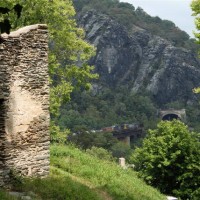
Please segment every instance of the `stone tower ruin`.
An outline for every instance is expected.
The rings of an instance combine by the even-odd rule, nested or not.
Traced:
[[[33,25],[22,28],[17,31],[1,35],[0,52],[0,187],[8,183],[12,172],[16,172],[26,176],[38,176],[43,177],[49,174],[49,146],[50,142],[49,129],[49,94],[48,71],[48,31],[46,25]]]

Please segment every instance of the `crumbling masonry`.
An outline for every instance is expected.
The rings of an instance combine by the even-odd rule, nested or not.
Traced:
[[[47,53],[48,49],[48,33],[46,25],[32,25],[11,33],[10,35],[2,34],[3,41],[0,45],[0,186],[6,185],[10,179],[10,174],[13,172],[18,172],[25,176],[38,176],[43,177],[49,174],[49,146],[50,142],[49,129],[49,94],[48,71],[48,57]]]

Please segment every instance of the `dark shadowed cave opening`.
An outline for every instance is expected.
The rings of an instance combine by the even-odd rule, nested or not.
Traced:
[[[174,119],[180,119],[178,115],[174,114],[166,114],[168,115],[164,115],[162,118],[162,120],[163,120],[166,121],[164,120],[171,121]]]

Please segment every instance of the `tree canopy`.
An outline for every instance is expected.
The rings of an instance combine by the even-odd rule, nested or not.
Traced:
[[[168,194],[172,194],[184,199],[198,199],[200,182],[200,145],[198,135],[193,133],[188,130],[188,127],[178,120],[172,121],[163,121],[158,124],[156,130],[150,130],[148,136],[143,141],[142,147],[136,149],[132,155],[131,160],[135,165],[135,169],[139,171],[139,175],[148,183],[160,189],[162,193]]]
[[[0,18],[1,32],[5,32],[9,33],[10,29],[13,30],[23,26],[39,23],[44,23],[48,25],[49,33],[49,67],[51,91],[50,105],[51,105],[50,111],[54,115],[58,114],[59,107],[62,103],[70,98],[70,94],[75,88],[79,87],[90,88],[90,80],[97,77],[97,75],[92,73],[93,67],[87,65],[87,61],[94,53],[94,47],[84,41],[84,31],[77,27],[74,17],[75,13],[71,0],[25,0],[5,0],[0,2]],[[10,26],[6,28],[6,23]]]
[[[193,12],[193,16],[195,16],[195,21],[196,29],[199,31],[200,29],[200,0],[193,0],[191,4],[191,7]],[[199,45],[200,43],[200,32],[195,32],[194,33],[195,37],[197,42],[198,42]],[[200,93],[200,87],[196,88],[193,89],[194,93]]]
[[[129,30],[130,34],[134,29],[133,24],[151,32],[153,35],[157,35],[170,41],[176,46],[179,46],[187,48],[195,52],[197,51],[198,45],[194,43],[194,39],[190,39],[189,35],[184,31],[180,30],[173,22],[166,20],[161,19],[157,16],[153,17],[148,14],[140,7],[136,8],[130,3],[121,2],[118,0],[100,0],[102,1],[96,0],[73,0],[75,7],[79,13],[84,12],[91,9],[95,9],[106,14],[110,16],[124,26]]]
[[[199,32],[200,29],[200,0],[192,0],[191,7],[193,12],[193,16],[195,16],[195,22],[196,28]],[[198,42],[199,44],[200,42],[200,33],[198,32],[195,32],[194,34]]]

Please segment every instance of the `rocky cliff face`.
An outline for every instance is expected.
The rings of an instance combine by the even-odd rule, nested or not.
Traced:
[[[86,37],[89,42],[95,45],[97,49],[97,53],[95,57],[91,59],[90,64],[95,65],[97,71],[100,75],[99,85],[116,88],[121,85],[127,85],[132,91],[139,92],[147,91],[151,94],[158,105],[162,106],[164,104],[175,101],[183,101],[186,103],[192,103],[196,98],[192,91],[193,88],[200,85],[200,63],[196,56],[190,51],[183,48],[174,47],[170,42],[157,36],[151,34],[145,30],[133,25],[131,33],[113,19],[112,19],[106,15],[98,13],[93,10],[79,16],[78,24],[86,30]]]

